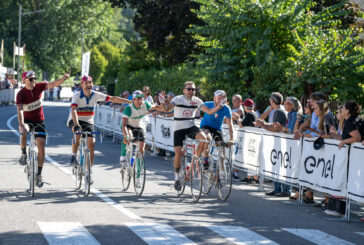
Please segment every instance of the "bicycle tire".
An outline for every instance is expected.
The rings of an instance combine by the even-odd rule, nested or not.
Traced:
[[[90,153],[88,149],[85,153],[84,160],[85,165],[84,170],[86,170],[85,173],[85,181],[84,179],[85,185],[85,196],[88,196],[90,193],[90,189],[91,183],[90,185],[91,175],[91,170]],[[88,168],[88,172],[87,170]]]
[[[192,198],[194,202],[198,202],[201,196],[202,190],[202,163],[200,158],[194,158],[196,159],[192,159],[190,169],[190,180],[191,192]]]
[[[31,150],[30,151],[30,165],[28,169],[30,170],[30,188],[31,196],[34,197],[35,195],[35,152]]]
[[[129,149],[126,154],[126,158],[127,165],[122,167],[121,168],[121,173],[122,187],[122,191],[127,191],[130,185],[131,179],[132,170],[130,165],[131,163],[131,152]]]
[[[207,195],[208,195],[212,187],[213,181],[214,172],[210,167],[208,171],[202,171],[202,194]],[[209,166],[211,166],[213,160],[212,157],[209,157]]]
[[[146,168],[144,158],[140,151],[139,153],[138,151],[135,161],[134,159],[133,170],[133,175],[134,189],[137,196],[138,197],[140,197],[144,191],[146,178]],[[138,186],[137,184],[139,180],[140,185]]]
[[[187,156],[183,156],[181,159],[181,165],[179,173],[179,177],[181,186],[181,190],[176,192],[178,193],[178,197],[179,196],[183,195],[185,189],[186,183],[186,177],[189,175],[186,172],[187,160],[188,162]]]
[[[83,160],[81,148],[79,148],[79,150],[77,154],[77,163],[78,161],[79,165],[73,167],[73,173],[75,177],[75,179],[76,189],[79,190],[81,188],[82,184],[82,172]]]
[[[232,187],[232,171],[231,162],[226,158],[222,158],[223,160],[222,166],[224,166],[224,170],[221,170],[221,164],[220,166],[221,159],[219,160],[218,165],[218,184],[217,182],[218,195],[219,199],[224,201],[228,199],[230,195]]]

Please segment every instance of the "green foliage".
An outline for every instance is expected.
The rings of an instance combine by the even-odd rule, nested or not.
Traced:
[[[307,95],[316,89],[336,94],[341,99],[346,99],[350,96],[361,101],[363,91],[357,87],[362,75],[362,52],[355,37],[355,33],[348,31],[337,31],[347,26],[342,25],[342,21],[349,14],[355,13],[345,9],[345,1],[337,1],[331,5],[326,5],[315,12],[311,10],[315,8],[317,1],[309,0],[282,0],[274,1],[264,0],[260,1],[250,0],[242,1],[230,0],[222,1],[194,0],[202,6],[196,13],[206,24],[202,26],[194,25],[188,30],[198,41],[204,52],[196,57],[198,66],[207,71],[207,79],[209,83],[204,89],[210,93],[219,88],[225,89],[229,94],[240,93],[246,96],[252,95],[259,102],[267,99],[272,91],[279,91],[286,95],[294,95],[299,97],[303,94]],[[304,67],[304,75],[297,76],[298,69]]]
[[[93,80],[96,84],[100,84],[103,78],[106,68],[108,65],[108,61],[102,54],[97,46],[94,46],[91,51],[90,64],[90,75],[93,79]]]

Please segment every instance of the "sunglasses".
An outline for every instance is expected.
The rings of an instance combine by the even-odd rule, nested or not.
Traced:
[[[184,88],[188,91],[196,91],[196,88]]]
[[[37,80],[37,78],[29,78],[29,81],[32,82]]]

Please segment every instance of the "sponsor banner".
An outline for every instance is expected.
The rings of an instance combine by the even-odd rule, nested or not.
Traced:
[[[339,196],[346,196],[347,169],[348,159],[348,152],[349,146],[345,145],[340,151],[338,147],[339,141],[331,139],[324,139],[325,143],[321,149],[317,150],[313,149],[313,143],[316,138],[310,139],[305,138],[303,141],[301,163],[300,162],[301,167],[299,177],[299,184],[324,193]]]
[[[119,108],[114,108],[115,112],[114,116],[113,125],[114,130],[113,132],[117,135],[122,135],[122,128],[121,130],[122,123],[122,119],[123,115],[122,111],[121,113]]]
[[[82,76],[89,75],[90,59],[90,52],[87,52],[83,54],[82,59],[82,70],[81,72]]]
[[[243,129],[239,129],[238,133],[237,142],[235,153],[235,158],[233,162],[233,167],[239,169],[255,173],[259,173],[259,168],[260,166],[259,161],[259,157],[262,137],[261,132],[263,131],[256,129],[252,130],[248,127]]]
[[[170,151],[174,152],[174,123],[173,119],[169,118],[165,118],[157,116],[155,126],[155,135],[154,133],[156,147],[164,149]]]
[[[362,203],[364,203],[364,167],[363,161],[364,157],[364,146],[360,143],[353,143],[350,148],[349,167],[348,183],[347,185],[348,197],[353,200]]]
[[[260,157],[260,173],[261,175],[276,179],[279,181],[282,181],[294,184],[298,184],[298,180],[300,167],[301,151],[301,140],[294,139],[293,135],[282,134],[278,133],[268,133],[262,135],[262,143]]]

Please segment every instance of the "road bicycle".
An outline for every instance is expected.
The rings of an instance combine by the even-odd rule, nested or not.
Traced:
[[[203,194],[207,195],[210,191],[213,185],[217,190],[219,199],[226,201],[230,195],[232,186],[232,166],[231,162],[232,156],[232,146],[228,148],[228,158],[225,154],[225,150],[228,144],[224,142],[219,142],[217,143],[213,140],[211,140],[208,147],[209,151],[209,169],[203,172],[203,186],[202,190]]]
[[[101,134],[98,132],[78,132],[74,133],[74,135],[75,139],[77,135],[81,136],[80,140],[80,144],[77,153],[77,160],[78,164],[73,165],[72,170],[72,172],[75,178],[76,188],[77,190],[81,189],[83,176],[84,178],[84,195],[87,196],[90,194],[91,178],[92,170],[90,154],[90,150],[89,150],[87,142],[88,142],[88,137],[90,137],[90,135],[99,135]],[[100,135],[100,140],[101,140],[101,136]]]
[[[37,162],[37,156],[36,145],[35,136],[39,135],[46,136],[47,136],[47,133],[43,132],[37,132],[31,131],[27,133],[30,137],[29,142],[29,146],[27,154],[27,158],[26,165],[24,171],[26,173],[29,185],[29,189],[32,197],[34,197],[34,193],[36,182],[36,176],[38,164],[36,164]],[[37,186],[40,187],[44,184],[42,183],[37,183]],[[21,132],[19,136],[23,135]]]
[[[131,178],[133,178],[134,186],[134,190],[137,197],[140,197],[144,191],[146,178],[146,168],[143,154],[139,150],[140,141],[139,137],[134,138],[132,137],[128,137],[129,144],[127,144],[126,157],[126,165],[121,167],[120,174],[121,172],[122,186],[122,190],[127,191],[129,187],[131,182]]]
[[[203,165],[201,157],[196,156],[196,144],[198,145],[200,142],[207,143],[209,142],[206,140],[200,140],[186,139],[183,143],[182,151],[183,155],[181,161],[181,165],[179,173],[179,177],[181,186],[181,190],[177,191],[179,197],[184,193],[186,182],[189,182],[191,190],[191,195],[194,202],[198,202],[201,196],[203,183],[202,184]]]

